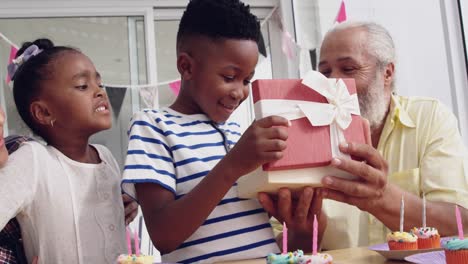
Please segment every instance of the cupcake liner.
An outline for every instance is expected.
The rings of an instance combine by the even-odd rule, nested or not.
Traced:
[[[449,264],[459,264],[468,263],[468,249],[456,250],[449,250],[445,249],[446,263]]]
[[[418,245],[416,241],[414,242],[402,242],[392,241],[388,241],[388,245],[390,250],[416,250],[418,249]]]
[[[440,236],[438,235],[427,238],[418,238],[417,242],[418,246],[418,249],[425,249],[436,248],[440,248]]]

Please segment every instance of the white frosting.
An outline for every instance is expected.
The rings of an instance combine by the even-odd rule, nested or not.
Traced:
[[[297,263],[302,264],[331,264],[333,260],[332,256],[328,254],[324,253],[319,253],[316,255],[304,256],[299,259]]]
[[[428,227],[422,227],[418,228],[414,227],[415,228],[411,229],[411,232],[419,238],[424,238],[422,239],[430,238],[434,236],[439,236],[438,230],[436,228]]]

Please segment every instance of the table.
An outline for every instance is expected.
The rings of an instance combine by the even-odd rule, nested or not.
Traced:
[[[396,261],[388,260],[376,252],[370,250],[365,247],[360,247],[358,248],[351,248],[336,250],[326,251],[334,258],[334,263],[339,264],[397,264],[408,263],[403,261]],[[227,262],[223,262],[223,264],[266,264],[265,259],[255,259],[253,260],[248,260]]]

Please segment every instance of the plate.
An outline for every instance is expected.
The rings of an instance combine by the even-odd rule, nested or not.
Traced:
[[[387,243],[379,244],[368,247],[369,249],[374,251],[380,254],[386,258],[388,259],[403,260],[408,256],[416,254],[431,252],[438,251],[443,251],[442,244],[446,241],[451,239],[451,237],[443,237],[445,238],[441,238],[441,248],[426,249],[412,250],[389,250],[388,244]]]
[[[445,252],[443,251],[435,251],[431,252],[421,253],[405,257],[404,260],[405,260],[412,263],[423,264],[444,264],[446,263],[445,256]]]

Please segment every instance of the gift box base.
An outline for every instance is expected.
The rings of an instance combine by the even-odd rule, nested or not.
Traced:
[[[239,198],[256,198],[258,192],[275,193],[281,188],[286,187],[293,191],[299,190],[307,186],[314,187],[322,187],[321,181],[324,176],[334,176],[349,179],[356,179],[357,177],[344,171],[343,171],[331,166],[325,166],[323,167],[307,168],[287,170],[268,171],[264,171],[261,167],[251,173],[241,177],[237,182],[238,194]]]

